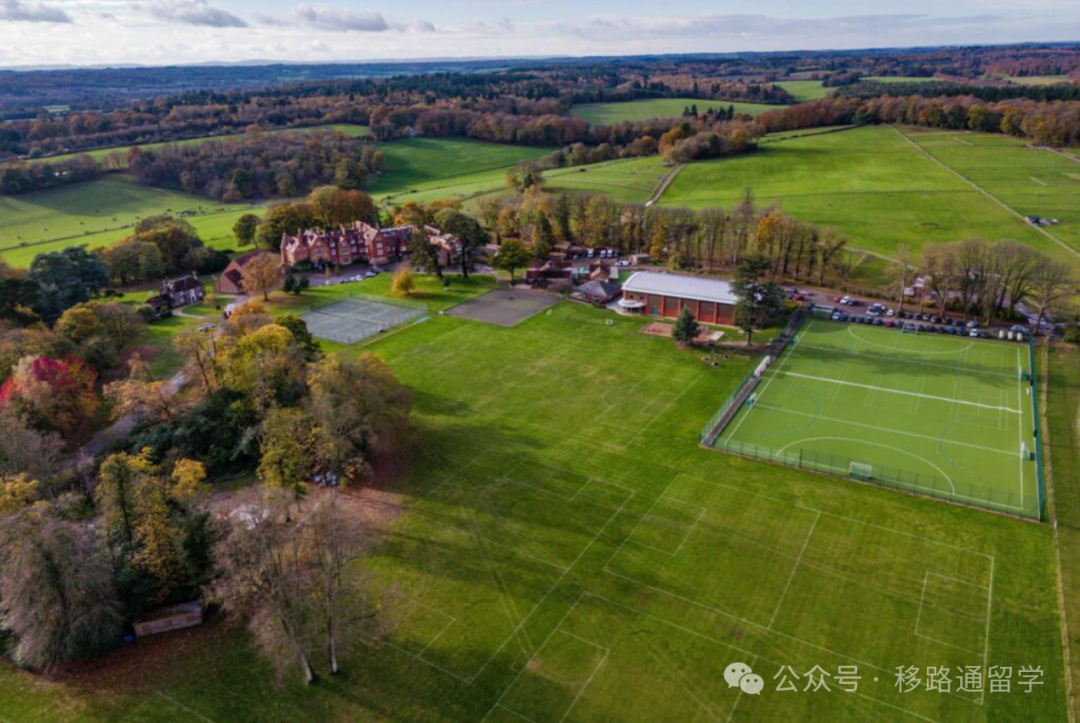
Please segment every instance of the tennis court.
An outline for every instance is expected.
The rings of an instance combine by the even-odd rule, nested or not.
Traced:
[[[382,331],[412,320],[425,313],[426,307],[421,305],[414,307],[364,299],[346,298],[326,306],[310,309],[302,315],[311,334],[318,338],[345,344],[352,344],[375,335]]]
[[[1042,509],[1036,457],[1034,415],[1029,346],[932,334],[908,334],[895,329],[813,320],[806,322],[790,344],[746,389],[750,389],[712,445],[718,449],[944,498],[1013,514],[1038,517]]]

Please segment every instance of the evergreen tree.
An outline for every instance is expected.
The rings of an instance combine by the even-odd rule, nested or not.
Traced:
[[[675,323],[673,335],[677,343],[682,344],[691,344],[700,332],[700,327],[689,307],[684,307],[681,311]]]

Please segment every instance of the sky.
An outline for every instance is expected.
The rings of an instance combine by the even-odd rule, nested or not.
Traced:
[[[53,65],[164,64],[258,60],[318,62],[464,57],[568,56],[859,48],[1080,40],[1080,0],[910,0],[900,3],[871,0],[759,0],[751,3],[728,0],[682,0],[674,5],[639,0],[289,0],[0,0],[0,67]]]

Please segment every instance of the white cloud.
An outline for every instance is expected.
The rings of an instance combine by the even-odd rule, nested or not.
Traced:
[[[327,6],[313,6],[305,3],[296,6],[293,10],[293,14],[296,20],[308,27],[323,30],[343,32],[355,31],[362,32],[382,32],[392,29],[381,13],[369,11],[356,12],[352,10],[335,8]]]
[[[62,9],[38,2],[30,3],[25,3],[20,0],[0,0],[0,21],[16,21],[66,24],[73,22],[71,17]]]
[[[210,6],[207,0],[153,0],[148,6],[151,14],[158,19],[183,24],[221,28],[236,27],[246,27],[247,23],[240,18],[226,11]]]

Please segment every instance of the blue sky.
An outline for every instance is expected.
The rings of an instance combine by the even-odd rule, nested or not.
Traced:
[[[123,63],[152,64],[259,59],[307,61],[363,60],[444,57],[579,55],[813,49],[1080,40],[1080,0],[908,0],[902,3],[872,3],[849,0],[762,0],[752,3],[723,0],[689,0],[668,4],[633,0],[229,0],[0,0],[0,66]]]

